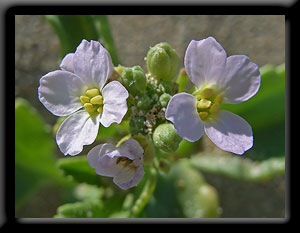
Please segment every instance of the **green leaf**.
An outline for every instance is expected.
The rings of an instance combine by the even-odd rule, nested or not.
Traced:
[[[172,166],[168,175],[160,176],[153,196],[145,209],[145,216],[159,218],[163,217],[168,218],[174,218],[172,217],[180,218],[184,217],[193,218],[205,218],[218,217],[218,211],[219,207],[218,200],[218,196],[216,190],[206,182],[202,175],[195,169],[191,167],[186,159],[182,159]]]
[[[83,39],[100,41],[104,47],[108,50],[112,58],[113,63],[116,67],[119,63],[116,50],[111,32],[110,31],[109,23],[107,17],[103,15],[101,16],[87,15],[47,15],[43,16],[52,27],[56,33],[60,41],[61,47],[61,59],[68,53],[74,53],[77,47]]]
[[[15,200],[17,208],[38,188],[40,184],[44,185],[63,182],[63,180],[55,165],[56,159],[53,155],[53,151],[55,144],[51,134],[51,129],[42,119],[36,110],[24,99],[18,98],[15,102],[15,181],[16,193]]]
[[[86,156],[80,156],[82,155],[78,156],[72,157],[67,157],[58,159],[57,163],[57,167],[62,170],[65,175],[71,177],[75,181],[79,183],[95,184],[99,185],[101,182],[100,183],[101,176],[100,176],[96,174],[94,169],[90,167],[87,159]]]
[[[57,208],[57,214],[53,217],[56,218],[100,218],[104,217],[102,211],[103,205],[102,201],[98,200],[99,201],[93,200],[84,200],[86,201],[71,203],[65,204]]]

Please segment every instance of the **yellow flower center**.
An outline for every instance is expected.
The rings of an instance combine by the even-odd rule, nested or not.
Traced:
[[[80,96],[80,100],[82,103],[86,111],[91,114],[97,113],[97,114],[102,112],[103,110],[103,98],[98,88],[90,88],[92,89],[88,89],[85,93],[85,95]]]
[[[223,95],[214,88],[213,87],[209,87],[207,88],[203,88],[193,93],[193,94],[197,99],[197,105],[196,105],[199,116],[203,121],[208,120],[215,117],[216,114],[219,110],[220,105],[223,101]]]
[[[131,169],[137,169],[137,165],[136,167],[133,163],[133,160],[131,160],[126,157],[119,157],[118,159],[117,157],[116,164],[120,164],[124,167],[129,167]]]

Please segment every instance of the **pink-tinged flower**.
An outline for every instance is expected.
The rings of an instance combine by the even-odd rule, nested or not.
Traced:
[[[234,55],[227,58],[226,52],[220,44],[212,37],[198,41],[192,40],[187,48],[184,61],[186,72],[190,79],[197,88],[197,90],[191,94],[182,92],[173,96],[169,102],[166,111],[166,118],[173,123],[178,134],[183,138],[192,142],[199,140],[205,132],[210,139],[214,143],[223,150],[238,154],[242,154],[247,150],[251,148],[253,144],[253,135],[251,126],[242,118],[230,112],[218,109],[221,103],[236,104],[243,102],[255,95],[260,86],[260,75],[258,66],[250,61],[248,57],[244,55]]]
[[[56,135],[56,140],[61,152],[65,154],[75,155],[81,152],[84,146],[93,143],[98,133],[99,123],[108,128],[113,123],[120,123],[127,111],[127,105],[126,100],[128,97],[128,91],[117,81],[107,82],[113,71],[113,65],[109,53],[99,42],[82,40],[74,53],[67,54],[62,61],[60,65],[61,70],[58,70],[48,73],[40,79],[40,85],[38,89],[38,95],[41,102],[51,113],[57,116],[69,116],[62,123],[59,128]]]
[[[97,174],[102,176],[113,177],[113,182],[121,188],[125,190],[132,187],[136,186],[140,181],[144,175],[143,162],[143,158],[144,150],[137,141],[133,139],[130,139],[126,141],[118,147],[116,147],[109,143],[101,144],[95,147],[88,152],[87,157],[90,167],[95,169],[96,173]]]

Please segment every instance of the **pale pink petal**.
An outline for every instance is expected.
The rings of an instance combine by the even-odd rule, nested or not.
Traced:
[[[128,92],[126,89],[120,82],[116,81],[112,81],[107,84],[102,90],[103,100],[103,112],[100,120],[102,125],[106,127],[108,127],[113,123],[120,123],[125,115],[128,109],[126,99],[129,97]]]
[[[247,56],[243,55],[235,55],[227,58],[226,70],[225,71],[224,78],[220,84],[224,89],[224,103],[235,104],[243,102],[247,100],[257,93],[260,86],[261,79],[260,75],[259,68],[256,64],[251,62]]]
[[[73,58],[74,72],[76,74],[83,80],[86,85],[99,87],[100,91],[104,85],[109,77],[110,77],[113,70],[113,66],[110,55],[106,49],[98,42],[93,40],[90,42],[83,40],[77,48]]]
[[[188,46],[186,52],[184,61],[185,69],[189,77],[194,84],[199,88],[204,84],[216,84],[219,80],[223,78],[224,73],[226,65],[226,60],[227,56],[225,51],[221,45],[212,37],[207,37],[209,38],[198,41],[192,40]]]
[[[216,146],[223,150],[231,152],[237,154],[242,154],[253,146],[253,135],[251,126],[242,118],[237,115],[227,111],[221,110],[219,114],[217,119],[213,121],[205,121],[205,131],[207,135]]]
[[[99,125],[99,115],[96,117],[90,117],[89,112],[88,114],[85,110],[81,110],[71,115],[63,121],[58,130],[56,136],[56,140],[59,147],[61,151],[64,155],[74,155],[79,154],[82,150],[84,145],[88,145],[92,144],[95,140],[98,133]]]
[[[204,129],[203,124],[197,112],[196,105],[197,99],[193,95],[186,93],[182,92],[173,96],[169,102],[167,107],[165,116],[167,120],[171,121],[173,123],[176,130],[179,135],[186,140],[192,142],[199,140],[204,134]]]
[[[65,71],[58,70],[56,71],[50,72],[42,77],[40,80],[40,85],[38,89],[38,95],[39,99],[44,106],[53,114],[57,116],[64,116],[69,115],[82,107],[82,103],[80,101],[80,94],[82,90],[82,83],[78,76],[77,76],[72,73]]]
[[[73,59],[74,53],[68,53],[63,59],[60,65],[61,70],[66,71],[68,71],[74,73]]]

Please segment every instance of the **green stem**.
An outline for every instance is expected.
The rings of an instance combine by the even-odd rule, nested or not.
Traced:
[[[109,52],[111,56],[114,66],[116,66],[120,64],[117,54],[114,42],[113,36],[112,36],[109,24],[108,17],[105,15],[94,15],[96,26],[99,31],[99,33],[102,37],[103,41],[106,46],[106,48]]]
[[[148,202],[154,191],[156,186],[157,174],[156,170],[153,168],[152,167],[149,171],[149,176],[146,182],[140,195],[131,209],[131,211],[129,215],[131,217],[135,217],[139,215],[142,211]]]

